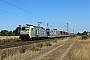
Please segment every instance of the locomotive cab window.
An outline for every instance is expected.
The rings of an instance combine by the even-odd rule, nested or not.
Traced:
[[[22,30],[29,30],[29,28],[27,27],[22,27]]]
[[[22,27],[22,30],[25,30],[25,27]]]
[[[26,28],[24,29],[28,31],[29,29],[30,28]]]

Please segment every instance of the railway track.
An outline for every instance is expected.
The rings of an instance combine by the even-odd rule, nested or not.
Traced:
[[[15,60],[19,60],[19,58],[22,60],[63,60],[65,56],[66,56],[69,51],[75,43],[77,39],[76,38],[68,39],[67,40],[62,40],[57,43],[55,43],[56,45],[52,45],[52,46],[40,50],[40,51],[37,52],[32,52],[32,53],[30,53],[31,51],[29,51],[29,52],[28,51],[26,52],[27,53],[25,56],[24,55],[20,55],[20,57],[19,58],[17,58],[17,56],[16,56],[18,52],[20,52],[21,47],[23,47],[20,45],[20,47],[17,48],[17,47],[7,48],[7,49],[0,49],[0,51],[3,51],[0,53],[2,55],[4,53],[11,55],[12,56],[15,55],[14,57],[15,57]],[[29,50],[31,46],[34,46],[33,42],[34,43],[36,44],[40,42],[50,41],[49,42],[54,40],[58,40],[58,38],[54,38],[55,39],[35,40],[35,41],[22,41],[22,42],[21,41],[18,41],[18,43],[17,42],[14,42],[13,46],[16,43],[16,44],[22,44],[23,42],[24,46],[25,46],[25,48],[29,47]],[[27,45],[27,42],[29,42]],[[9,57],[8,57],[8,60],[9,60]],[[31,43],[30,45],[29,43]],[[62,41],[64,41],[62,42]],[[26,46],[28,46],[26,47]],[[60,38],[59,39],[60,39]],[[25,44],[24,43],[25,43]],[[19,46],[19,45],[18,45]],[[15,51],[15,52],[14,51]],[[28,53],[27,52],[28,52]],[[15,54],[16,54],[16,55]],[[19,56],[19,55],[18,56]],[[22,56],[22,57],[21,56]]]
[[[8,48],[21,46],[25,45],[29,45],[35,43],[43,42],[47,41],[51,41],[59,38],[54,38],[52,39],[48,39],[40,40],[28,41],[23,41],[19,40],[14,42],[12,42],[0,43],[0,49]]]

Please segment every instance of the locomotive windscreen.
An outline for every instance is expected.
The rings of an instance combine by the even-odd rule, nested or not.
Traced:
[[[25,27],[22,27],[22,30],[25,30]]]
[[[22,27],[22,30],[29,30],[29,27]]]

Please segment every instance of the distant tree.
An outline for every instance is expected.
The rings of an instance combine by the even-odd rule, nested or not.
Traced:
[[[1,30],[0,35],[1,36],[14,36],[12,35],[17,36],[19,36],[20,35],[21,25],[18,26],[20,27],[16,27],[16,29],[12,31],[5,30]]]
[[[13,30],[13,33],[15,37],[16,35],[16,30]]]
[[[21,29],[22,28],[18,27],[14,30],[13,29],[13,33],[15,36],[19,36],[20,35],[20,31]]]
[[[15,35],[14,34],[12,31],[8,31],[8,35],[11,36]]]
[[[80,31],[79,33],[78,31],[77,35],[81,35]]]
[[[85,31],[81,34],[83,35],[87,35],[87,32]]]
[[[1,30],[1,36],[7,36],[8,34],[8,30]]]
[[[1,35],[1,30],[0,32],[0,37]]]

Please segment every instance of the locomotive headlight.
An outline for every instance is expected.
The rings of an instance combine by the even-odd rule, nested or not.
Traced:
[[[19,31],[22,32],[24,31]]]
[[[29,31],[25,31],[28,33],[29,33]]]
[[[20,34],[23,34],[25,32],[21,31],[20,30]]]
[[[20,34],[28,34],[30,32],[28,31],[20,31]]]

